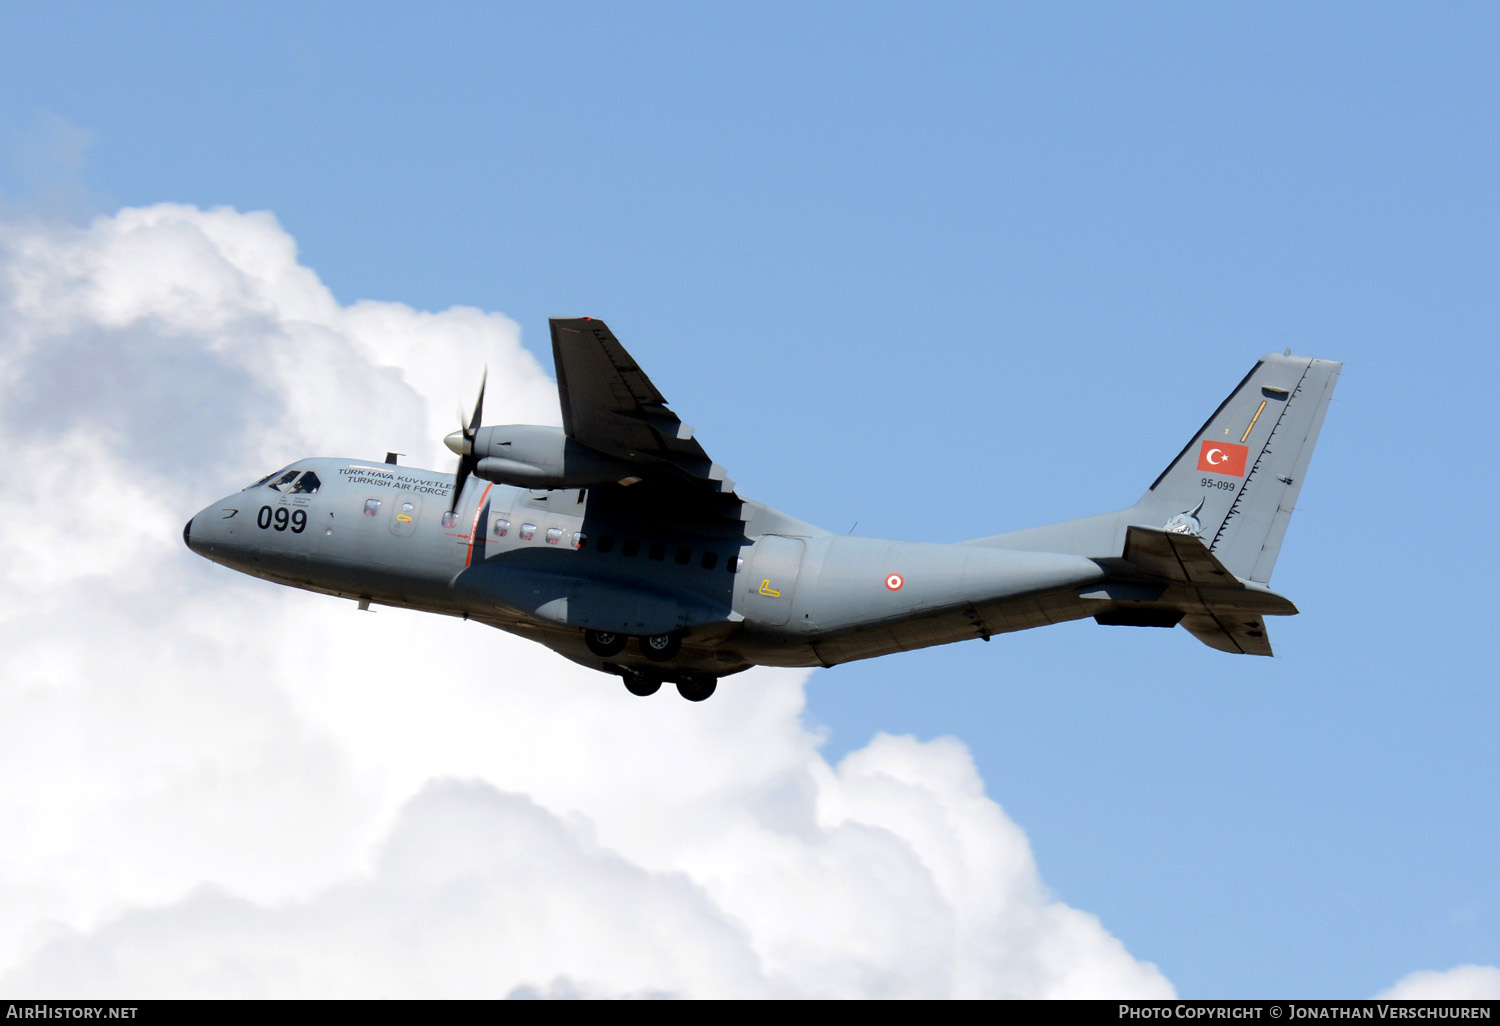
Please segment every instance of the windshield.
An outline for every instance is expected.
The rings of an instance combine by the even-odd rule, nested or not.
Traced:
[[[242,490],[247,490],[258,487],[268,482],[278,472],[274,472],[264,476]]]

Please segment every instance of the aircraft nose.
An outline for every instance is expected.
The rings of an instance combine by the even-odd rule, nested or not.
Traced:
[[[220,502],[201,509],[183,526],[183,540],[190,551],[213,561],[222,561],[222,557],[231,557],[244,546],[244,536],[236,537],[237,518],[241,511],[236,500],[239,496],[230,496]]]
[[[192,514],[192,518],[183,523],[183,543],[199,555],[203,554],[205,539],[200,525],[197,533],[193,535],[193,525],[198,522],[198,517],[203,515],[201,509]]]

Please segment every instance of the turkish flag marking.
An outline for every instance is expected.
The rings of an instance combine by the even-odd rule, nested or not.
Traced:
[[[1211,439],[1202,441],[1197,470],[1237,477],[1244,477],[1248,454],[1248,447],[1233,443],[1215,441]]]

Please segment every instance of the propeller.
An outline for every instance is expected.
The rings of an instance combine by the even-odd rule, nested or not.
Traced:
[[[450,512],[455,512],[466,482],[477,464],[473,451],[473,444],[481,423],[485,388],[487,381],[487,369],[486,367],[470,422],[467,426],[446,436],[443,444],[460,456],[450,505]],[[462,414],[460,409],[460,422],[462,426]]]

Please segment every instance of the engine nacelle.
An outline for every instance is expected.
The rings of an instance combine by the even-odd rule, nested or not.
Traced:
[[[567,437],[562,428],[528,425],[504,425],[479,428],[473,440],[473,455],[478,458],[473,474],[489,481],[534,489],[572,488],[618,482],[636,476],[637,468],[592,450]]]

